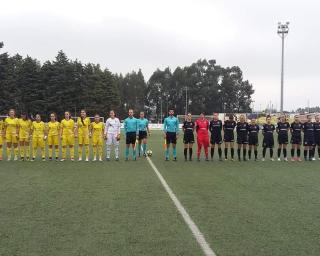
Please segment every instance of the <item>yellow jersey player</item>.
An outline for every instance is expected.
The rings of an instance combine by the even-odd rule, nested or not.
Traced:
[[[77,121],[78,141],[78,145],[79,145],[78,149],[79,151],[78,153],[79,159],[77,160],[82,161],[83,149],[84,146],[85,148],[85,153],[86,161],[88,161],[89,155],[89,137],[90,119],[86,116],[86,112],[85,110],[81,110],[80,117],[78,117]]]
[[[22,161],[26,160],[28,161],[30,157],[30,135],[32,122],[31,121],[28,117],[26,113],[22,113],[21,116],[22,117],[18,120],[19,132],[19,140],[20,152],[20,156]]]
[[[55,155],[56,162],[59,158],[59,138],[60,124],[57,120],[57,117],[55,113],[51,113],[50,116],[50,120],[47,125],[48,135],[48,144],[49,158],[50,162],[53,158],[53,149],[54,147]]]
[[[4,122],[4,130],[6,142],[7,150],[7,160],[10,161],[11,159],[12,148],[13,146],[14,152],[14,160],[16,161],[18,158],[18,120],[15,116],[15,110],[10,108],[9,113],[9,117],[6,118]]]
[[[97,113],[94,118],[94,122],[91,125],[91,129],[92,143],[94,156],[93,161],[96,161],[97,159],[97,152],[99,156],[99,161],[102,161],[102,157],[103,151],[102,149],[104,132],[104,123],[102,122],[100,122],[100,117]]]
[[[60,128],[60,135],[62,143],[62,156],[61,161],[64,161],[66,157],[66,152],[68,146],[69,148],[71,161],[74,161],[74,150],[75,138],[77,135],[75,129],[76,129],[74,120],[71,119],[71,115],[69,111],[65,111],[65,118],[61,121]]]
[[[4,132],[3,134],[4,127],[4,123],[3,119],[0,119],[0,161],[2,161],[3,157],[3,142]]]
[[[44,122],[42,120],[41,122],[41,117],[38,113],[36,116],[36,120],[32,122],[32,129],[31,127],[32,135],[32,142],[33,152],[33,156],[31,161],[34,161],[36,157],[36,154],[39,147],[41,151],[41,156],[43,161],[45,161],[45,141],[47,137],[46,134],[46,126]]]

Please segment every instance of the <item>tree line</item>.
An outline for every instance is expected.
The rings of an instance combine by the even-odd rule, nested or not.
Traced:
[[[7,52],[3,52],[3,43],[0,43],[0,113],[5,114],[9,108],[13,108],[20,112],[27,112],[29,115],[39,113],[47,116],[52,110],[61,116],[65,110],[69,110],[72,114],[77,113],[82,109],[86,109],[89,115],[98,114],[106,116],[110,109],[114,109],[121,118],[125,117],[127,111],[130,107],[136,111],[145,111],[149,117],[157,121],[171,108],[175,109],[177,114],[183,114],[187,111],[197,114],[201,112],[210,113],[214,111],[235,113],[240,112],[251,112],[252,95],[254,91],[251,83],[243,78],[242,70],[238,66],[224,68],[216,64],[215,60],[200,60],[185,67],[178,67],[173,71],[169,68],[155,70],[147,82],[141,70],[125,74],[116,74],[98,64],[88,63],[82,63],[77,60],[70,60],[63,51],[59,51],[57,55],[53,61],[47,61],[41,64],[38,60],[29,56],[23,57],[18,54],[10,56]]]

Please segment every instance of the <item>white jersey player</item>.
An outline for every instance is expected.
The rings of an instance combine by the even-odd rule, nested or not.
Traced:
[[[107,153],[107,154],[106,158],[108,162],[110,159],[111,149],[111,145],[114,145],[115,154],[115,158],[117,162],[119,159],[119,146],[120,134],[121,124],[118,118],[115,117],[115,113],[112,109],[110,112],[110,116],[106,121],[105,126],[105,130],[104,134],[106,139]]]

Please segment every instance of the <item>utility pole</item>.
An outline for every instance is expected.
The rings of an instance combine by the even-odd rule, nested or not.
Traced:
[[[188,88],[186,85],[185,90],[185,115],[189,114],[188,113]]]
[[[281,90],[280,107],[280,111],[282,114],[283,110],[283,105],[284,87],[284,40],[287,35],[289,31],[289,22],[284,23],[278,22],[278,28],[277,32],[280,37],[282,41],[282,45],[281,62]]]

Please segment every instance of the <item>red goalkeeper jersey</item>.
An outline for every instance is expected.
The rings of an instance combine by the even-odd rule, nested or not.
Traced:
[[[195,123],[196,125],[196,131],[198,135],[199,137],[199,135],[204,136],[208,136],[209,121],[206,119],[199,119],[201,118],[197,119]]]

